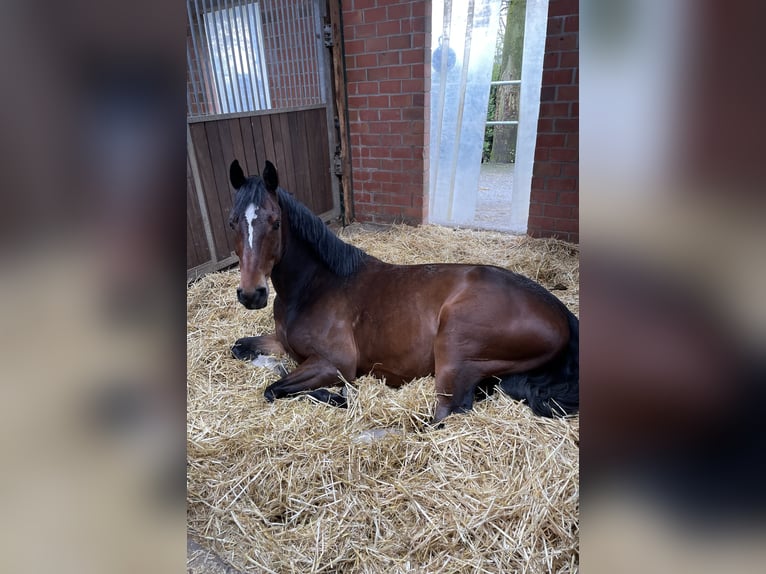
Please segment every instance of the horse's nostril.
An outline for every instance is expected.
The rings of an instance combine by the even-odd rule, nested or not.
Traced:
[[[256,290],[256,295],[259,297],[265,297],[267,294],[267,288],[265,287],[258,287]]]

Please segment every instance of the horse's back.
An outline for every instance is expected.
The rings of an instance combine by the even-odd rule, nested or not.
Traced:
[[[371,371],[386,375],[394,384],[434,372],[437,347],[440,340],[449,347],[449,352],[469,355],[484,360],[536,357],[553,355],[567,343],[569,331],[565,309],[551,293],[529,279],[498,267],[479,265],[445,264],[397,266],[378,263],[361,273],[356,288],[350,290],[350,297],[358,299],[353,328],[359,359],[358,372]]]

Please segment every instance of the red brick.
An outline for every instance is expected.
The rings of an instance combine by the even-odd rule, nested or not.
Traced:
[[[390,126],[390,122],[383,122],[377,121],[379,122],[371,122],[368,124],[369,128],[369,133],[373,134],[390,133],[391,129]]]
[[[564,23],[564,17],[554,17],[548,17],[547,28],[547,35],[549,36],[559,34],[563,31]]]
[[[562,117],[569,117],[570,106],[566,103],[542,103],[540,107],[540,116],[549,118]]]
[[[378,57],[374,54],[364,54],[356,56],[356,67],[361,68],[366,68],[376,66],[378,62]]]
[[[370,108],[385,108],[389,107],[389,95],[377,95],[375,96],[368,96],[368,104]]]
[[[377,65],[382,66],[399,65],[400,61],[400,56],[399,52],[395,51],[387,51],[377,55]]]
[[[413,103],[413,96],[408,94],[398,94],[390,96],[390,105],[393,107],[398,107],[402,108],[411,106]]]
[[[575,232],[579,231],[579,220],[574,218],[560,219],[555,219],[553,229],[556,231]]]
[[[428,69],[425,65],[419,64],[415,65],[409,66],[410,72],[412,78],[425,78],[425,74]]]
[[[549,16],[564,16],[578,13],[579,9],[579,0],[550,0],[549,7]]]
[[[377,121],[380,119],[378,110],[363,109],[358,111],[359,121],[366,122]]]
[[[344,43],[345,55],[348,62],[351,56],[364,52],[364,40],[354,40],[346,39]]]
[[[378,36],[376,37],[370,38],[365,41],[365,50],[368,52],[381,52],[387,50],[388,43],[387,38]]]
[[[377,23],[386,20],[386,13],[387,9],[384,7],[380,8],[367,9],[363,13],[364,23]]]
[[[539,216],[534,216],[530,215],[528,219],[528,225],[530,228],[534,228],[538,230],[553,230],[554,220],[555,219],[547,217]]]
[[[345,11],[343,15],[343,21],[345,25],[359,24],[363,22],[363,11]]]
[[[409,19],[411,11],[409,3],[400,4],[387,7],[387,18],[390,20],[398,20]]]
[[[368,107],[368,98],[365,96],[354,96],[349,93],[348,99],[348,103],[349,109],[354,108],[364,108]]]
[[[558,69],[556,70],[544,70],[542,76],[542,84],[546,85],[571,84],[573,79],[573,73],[572,69]]]
[[[578,49],[578,34],[569,33],[567,34],[563,34],[552,36],[548,36],[546,40],[545,49],[546,52],[553,51],[566,51]]]
[[[571,191],[577,188],[577,180],[572,177],[549,177],[545,183],[545,188],[551,191]]]
[[[559,176],[561,172],[561,164],[553,162],[535,162],[533,169],[533,175],[538,176]]]
[[[561,175],[568,177],[579,177],[579,165],[575,163],[561,163]]]
[[[567,132],[565,133],[573,132],[577,132],[579,128],[579,121],[576,119],[570,119],[560,118],[554,120],[555,131],[560,132]]]
[[[562,52],[560,55],[560,68],[573,68],[579,66],[579,51],[572,51],[570,52]]]
[[[388,171],[376,171],[372,173],[372,181],[377,182],[392,182],[392,173]]]
[[[354,26],[354,39],[370,38],[375,36],[376,32],[376,24],[362,24],[360,25]]]
[[[560,56],[559,52],[551,52],[544,55],[543,67],[545,70],[550,69],[559,68],[559,60]]]
[[[392,94],[399,94],[402,90],[402,86],[403,82],[400,80],[390,80],[379,82],[379,93],[383,94],[387,93]]]
[[[529,215],[532,216],[541,216],[543,215],[543,211],[544,205],[542,204],[531,203],[529,207]]]
[[[550,147],[560,147],[564,146],[565,142],[565,134],[538,134],[537,139],[537,146]]]
[[[395,147],[390,150],[392,158],[405,159],[410,159],[415,157],[415,153],[412,147]]]
[[[573,131],[575,132],[568,133],[566,137],[566,148],[577,149],[579,146],[579,131]]]
[[[544,205],[544,215],[548,217],[561,218],[572,218],[573,209],[571,206],[551,205]]]
[[[555,87],[551,86],[542,86],[540,94],[540,102],[549,102],[555,99],[556,92]]]
[[[547,161],[549,158],[549,152],[548,148],[535,148],[534,161]]]
[[[366,79],[371,81],[376,80],[387,80],[389,76],[388,68],[375,67],[377,68],[368,68],[366,71]]]
[[[354,0],[353,4],[353,8],[357,10],[363,10],[373,8],[377,5],[377,0]],[[352,8],[350,2],[346,5],[346,9],[344,10],[344,14]]]
[[[408,50],[404,50],[399,54],[401,57],[401,64],[407,64],[420,63],[424,62],[425,57],[422,49],[412,49]]]
[[[550,149],[550,159],[556,161],[564,161],[577,162],[579,157],[579,153],[577,149]]]
[[[411,79],[411,67],[405,65],[403,66],[393,66],[388,69],[388,77],[392,79]]]
[[[577,86],[558,86],[557,89],[558,91],[557,98],[558,102],[573,101],[579,100],[579,90]]]
[[[548,133],[553,132],[553,126],[554,120],[545,118],[540,118],[538,121],[538,133]]]
[[[421,77],[417,79],[405,80],[401,81],[401,89],[402,93],[413,92],[420,93],[424,91],[424,81]]]
[[[355,89],[355,94],[362,95],[369,95],[376,94],[380,93],[379,82],[369,81],[364,82],[358,82],[350,86]]]
[[[346,78],[348,83],[358,82],[359,81],[363,81],[368,78],[366,71],[362,69],[347,69],[346,74]]]
[[[398,108],[389,108],[387,109],[382,109],[378,112],[379,114],[379,119],[382,121],[396,121],[401,120],[402,116],[402,110]]]
[[[579,17],[576,13],[575,15],[571,15],[566,17],[564,25],[564,32],[579,32]]]
[[[391,50],[409,49],[412,47],[411,42],[411,35],[401,35],[399,36],[390,36],[388,39],[388,48]]]
[[[397,20],[392,21],[379,22],[376,26],[377,35],[381,37],[391,36],[400,34],[401,32],[400,22]]]
[[[558,193],[554,191],[535,190],[530,197],[530,203],[544,203],[553,204],[557,203],[558,199]]]

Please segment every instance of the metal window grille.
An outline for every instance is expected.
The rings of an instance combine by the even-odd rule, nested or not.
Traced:
[[[320,20],[315,0],[262,0],[258,2],[187,0],[188,29],[187,36],[187,116],[191,118],[325,104],[323,68],[320,64],[321,48]]]

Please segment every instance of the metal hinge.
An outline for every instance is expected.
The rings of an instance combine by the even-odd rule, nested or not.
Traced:
[[[334,44],[332,30],[332,28],[329,24],[324,26],[323,31],[323,39],[325,47],[332,47]]]
[[[341,156],[339,151],[334,154],[333,163],[333,170],[335,175],[339,176],[343,176],[343,166]]]

